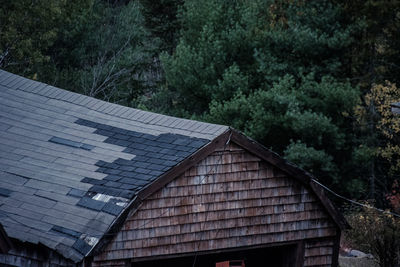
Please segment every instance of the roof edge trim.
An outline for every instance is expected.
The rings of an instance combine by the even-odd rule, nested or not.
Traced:
[[[232,141],[243,147],[252,153],[276,167],[304,184],[309,186],[316,195],[321,202],[328,213],[333,219],[337,225],[341,230],[349,229],[350,227],[348,223],[343,216],[337,209],[335,206],[325,194],[325,189],[313,181],[315,178],[309,173],[297,166],[287,161],[277,154],[273,152],[254,140],[244,135],[240,132],[232,128]]]

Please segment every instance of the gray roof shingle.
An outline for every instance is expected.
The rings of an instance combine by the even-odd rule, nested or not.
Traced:
[[[142,189],[193,153],[227,130],[228,127],[167,116],[125,107],[84,96],[25,78],[0,70],[0,221],[9,237],[36,244],[40,242],[50,248],[55,249],[65,257],[79,262],[108,229],[130,200]]]

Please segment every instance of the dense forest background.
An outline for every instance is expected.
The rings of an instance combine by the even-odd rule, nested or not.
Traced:
[[[83,0],[79,1],[57,0],[0,0],[0,68],[27,77],[59,87],[125,105],[166,114],[233,126],[313,174],[324,184],[346,197],[372,201],[374,205],[399,212],[400,206],[400,118],[392,114],[390,104],[400,101],[400,91],[396,86],[400,78],[400,1],[370,0],[249,0]]]

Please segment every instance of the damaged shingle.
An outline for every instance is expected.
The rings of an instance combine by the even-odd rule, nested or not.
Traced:
[[[103,207],[104,208],[101,210],[105,212],[116,216],[122,212],[123,208],[123,207],[120,206],[113,203],[108,203]]]
[[[83,240],[82,239],[78,239],[73,245],[72,247],[83,255],[85,255],[90,251],[92,247],[87,243]]]
[[[81,198],[82,197],[86,194],[86,191],[81,190],[73,188],[73,189],[70,190],[67,195],[70,196]]]
[[[79,238],[81,235],[81,233],[75,231],[59,226],[56,225],[52,227],[51,231],[59,233],[64,235],[65,236],[72,238]]]
[[[52,137],[49,141],[53,143],[54,143],[58,144],[72,147],[76,148],[80,148],[86,150],[91,150],[95,147],[91,145],[78,142],[66,139],[57,137]]]
[[[84,197],[80,199],[80,201],[76,204],[79,206],[81,206],[92,210],[101,211],[105,204],[105,202],[95,200],[91,198],[87,197]]]
[[[12,191],[5,188],[0,188],[0,196],[9,197]]]

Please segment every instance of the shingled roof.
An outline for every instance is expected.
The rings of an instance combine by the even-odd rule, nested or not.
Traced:
[[[34,244],[40,243],[59,252],[63,256],[77,262],[82,260],[110,228],[129,202],[143,189],[149,186],[157,179],[214,139],[230,129],[228,127],[167,116],[143,111],[106,102],[57,88],[46,84],[31,80],[0,70],[0,221],[9,237]]]

